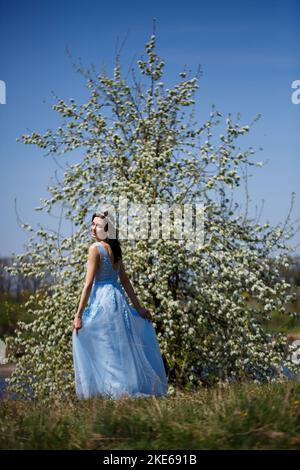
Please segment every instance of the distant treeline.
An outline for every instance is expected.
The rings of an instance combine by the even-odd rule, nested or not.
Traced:
[[[46,272],[45,273],[44,279],[31,278],[18,275],[12,275],[4,270],[4,266],[13,266],[14,260],[10,257],[2,257],[0,260],[0,294],[7,294],[11,296],[14,300],[21,301],[23,298],[23,292],[34,292],[41,287],[41,284],[51,286],[53,281],[52,277],[50,273]]]

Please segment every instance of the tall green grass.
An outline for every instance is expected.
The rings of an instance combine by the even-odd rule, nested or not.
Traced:
[[[6,400],[0,403],[1,449],[99,449],[114,450],[119,449],[144,450],[170,449],[300,449],[300,380],[282,383],[264,384],[238,384],[191,392],[176,390],[173,396],[160,398],[126,398],[113,401],[99,396],[86,400],[77,400],[67,403],[54,402],[46,407],[36,403],[19,402]]]

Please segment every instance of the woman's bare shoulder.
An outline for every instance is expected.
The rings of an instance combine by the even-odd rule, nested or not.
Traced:
[[[97,242],[95,242],[91,244],[88,249],[88,254],[94,256],[92,255],[96,256],[94,255],[100,255],[100,252],[97,245]]]

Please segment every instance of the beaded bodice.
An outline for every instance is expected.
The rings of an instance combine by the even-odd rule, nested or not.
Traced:
[[[96,272],[95,277],[95,282],[108,281],[116,281],[118,280],[119,272],[119,268],[118,270],[114,269],[108,252],[104,246],[99,242],[95,243],[98,248],[99,249],[101,258],[100,265]]]

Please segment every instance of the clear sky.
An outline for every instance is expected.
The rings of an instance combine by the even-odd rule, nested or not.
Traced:
[[[261,221],[281,222],[288,213],[292,191],[297,192],[292,218],[300,217],[299,177],[300,171],[299,142],[300,105],[291,103],[292,82],[300,79],[300,31],[299,26],[300,2],[296,0],[255,0],[248,2],[230,0],[209,2],[199,0],[142,2],[138,1],[54,0],[16,2],[11,0],[0,0],[0,79],[6,83],[6,104],[0,104],[1,206],[1,230],[0,257],[23,251],[28,235],[18,224],[25,222],[35,227],[42,226],[55,229],[59,220],[34,210],[40,203],[40,198],[48,195],[47,187],[58,167],[52,157],[46,157],[41,149],[16,142],[16,138],[31,131],[43,132],[48,128],[57,128],[60,123],[57,113],[51,109],[53,102],[52,91],[61,98],[83,101],[87,95],[83,78],[72,67],[66,48],[70,50],[75,62],[80,58],[87,68],[94,62],[100,73],[102,64],[106,64],[107,71],[111,74],[117,45],[125,41],[121,51],[121,58],[124,72],[145,53],[144,46],[152,33],[152,19],[156,18],[157,53],[166,61],[164,80],[167,87],[178,83],[178,73],[186,68],[195,73],[199,63],[202,68],[197,99],[199,125],[208,117],[213,102],[224,115],[231,111],[233,117],[240,111],[243,124],[249,124],[259,112],[262,116],[242,142],[262,150],[254,157],[255,161],[268,161],[263,168],[253,168],[249,182],[252,213],[264,203]],[[294,242],[300,241],[299,233]],[[71,155],[66,161],[73,162]]]

